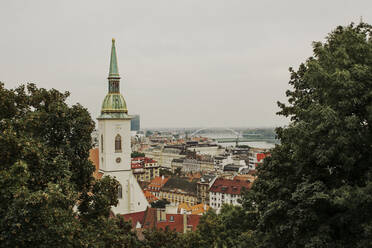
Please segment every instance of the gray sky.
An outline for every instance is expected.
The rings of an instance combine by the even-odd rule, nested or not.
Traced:
[[[102,101],[107,91],[107,83],[111,38],[116,37],[119,70],[122,77],[121,90],[126,100],[130,114],[141,114],[141,127],[239,127],[276,126],[285,124],[289,121],[274,114],[278,111],[276,100],[284,101],[289,79],[288,67],[296,67],[312,54],[311,41],[321,40],[338,25],[344,25],[359,21],[361,15],[366,22],[372,23],[372,1],[317,0],[309,1],[189,0],[101,1],[1,0],[0,5],[0,81],[5,82],[7,88],[12,88],[22,83],[33,82],[42,87],[71,91],[70,103],[78,102],[88,108],[94,120],[98,115]]]

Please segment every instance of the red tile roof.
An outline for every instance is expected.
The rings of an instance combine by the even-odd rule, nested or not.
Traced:
[[[132,224],[132,228],[136,228],[137,223],[138,221],[141,225],[142,226],[146,210],[144,211],[138,212],[127,214],[122,215],[126,221],[128,221],[130,220]]]
[[[250,175],[251,175],[255,176],[257,172],[256,170],[251,170],[247,173]]]
[[[152,229],[156,227],[156,208],[147,208],[143,221],[143,225],[142,225],[144,229]]]
[[[157,200],[159,199],[153,195],[150,191],[144,190],[144,194],[148,202],[150,203]]]
[[[103,173],[99,172],[99,148],[92,148],[94,149],[90,149],[89,154],[89,158],[95,167],[95,171],[93,173],[93,177],[97,178],[95,179],[100,179],[103,175]]]
[[[237,180],[239,179],[234,180],[221,178],[217,178],[211,187],[209,191],[211,192],[215,192],[229,194],[240,195],[243,187],[247,189],[250,189],[252,185],[250,182],[242,180]]]
[[[135,157],[137,158],[132,158],[132,162],[151,163],[156,163],[158,162],[154,160],[154,159],[146,157]]]
[[[193,231],[196,231],[198,225],[201,217],[201,215],[197,215],[191,214],[193,215],[188,215],[187,218],[187,226],[192,228]]]
[[[181,214],[166,214],[166,220],[164,221],[157,222],[156,228],[165,230],[167,226],[170,230],[173,230],[177,232],[183,232],[183,215]],[[173,220],[170,219],[173,218]]]
[[[132,169],[136,169],[143,168],[143,165],[139,163],[131,163],[131,167]]]
[[[165,186],[164,185],[168,180],[168,178],[164,177],[165,178],[161,177],[155,177],[150,183],[147,187],[148,190],[151,191],[159,191],[161,187]]]
[[[143,222],[143,228],[146,229],[154,229],[152,228],[161,229],[166,229],[167,225],[170,230],[174,230],[178,232],[184,232],[184,225],[183,221],[184,219],[184,215],[182,214],[166,214],[165,216],[165,220],[161,221],[157,220],[157,213],[158,209],[154,208],[148,208],[145,212]],[[197,229],[197,224],[198,226],[201,216],[202,215],[186,215],[186,220],[187,222],[186,227],[189,228],[194,231]]]
[[[257,153],[256,155],[258,163],[259,161],[260,163],[262,159],[263,160],[265,157],[269,156],[269,153]]]

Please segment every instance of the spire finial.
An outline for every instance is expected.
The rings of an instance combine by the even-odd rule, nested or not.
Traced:
[[[115,39],[113,37],[112,39],[112,47],[111,52],[110,65],[109,74],[109,78],[120,78],[118,70],[117,59],[115,43]]]

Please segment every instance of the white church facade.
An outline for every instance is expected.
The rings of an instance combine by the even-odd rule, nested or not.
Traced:
[[[97,118],[98,122],[99,166],[99,171],[104,175],[108,175],[115,178],[120,184],[118,195],[119,204],[111,209],[116,214],[127,214],[146,210],[149,205],[144,194],[132,172],[131,167],[131,121],[132,117],[128,114],[126,103],[120,91],[120,78],[118,69],[115,42],[113,38],[112,44],[108,82],[108,92],[102,104],[101,115]]]

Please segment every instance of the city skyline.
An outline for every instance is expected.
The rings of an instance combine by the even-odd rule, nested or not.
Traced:
[[[0,27],[2,31],[0,42],[0,79],[8,89],[29,82],[36,83],[38,87],[53,88],[72,93],[68,101],[73,104],[78,102],[88,109],[96,122],[107,87],[111,38],[116,38],[119,70],[121,77],[121,91],[127,102],[129,114],[140,114],[143,128],[246,127],[274,127],[288,124],[289,120],[275,115],[278,110],[276,101],[286,102],[285,92],[289,87],[289,66],[297,69],[299,65],[312,55],[312,40],[323,41],[327,34],[337,26],[359,21],[362,15],[365,22],[371,22],[372,3],[367,1],[352,2],[346,1],[315,1],[311,3],[295,3],[288,1],[251,3],[247,1],[187,1],[183,2],[159,1],[155,3],[70,1],[59,2],[37,1],[16,1],[0,3]]]

